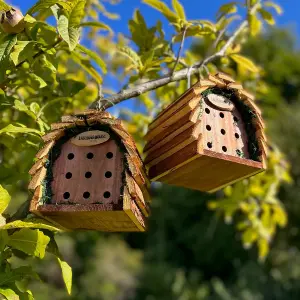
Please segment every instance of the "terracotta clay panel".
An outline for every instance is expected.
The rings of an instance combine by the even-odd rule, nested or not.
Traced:
[[[211,105],[204,97],[203,102],[203,113],[202,117],[203,123],[203,148],[209,150],[219,153],[225,154],[233,156],[238,157],[237,150],[241,151],[245,158],[249,158],[248,147],[248,139],[244,124],[241,115],[235,107],[234,107],[232,111],[227,111],[218,109]]]
[[[69,141],[62,146],[61,154],[55,162],[53,166],[52,197],[52,203],[63,203],[67,204],[68,202],[84,204],[100,203],[107,204],[113,203],[116,204],[119,202],[122,182],[123,162],[123,155],[119,150],[115,142],[111,140],[99,145],[84,147],[76,146]]]

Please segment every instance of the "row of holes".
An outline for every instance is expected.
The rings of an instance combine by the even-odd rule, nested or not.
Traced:
[[[210,125],[206,125],[206,129],[209,131],[211,131],[211,126]],[[221,129],[221,132],[224,136],[226,133],[227,132],[223,129]],[[235,137],[238,139],[240,137],[238,133],[235,133]]]
[[[105,177],[107,178],[111,178],[112,176],[112,172],[108,171],[106,172],[105,173]],[[72,178],[72,174],[71,172],[67,172],[65,176],[67,178],[65,179],[70,179]],[[85,173],[85,178],[90,178],[92,177],[92,173],[88,171],[88,172]]]
[[[87,159],[92,159],[94,156],[95,155],[91,152],[90,152],[86,155]],[[67,157],[70,160],[74,159],[75,156],[74,153],[69,153]],[[109,159],[113,158],[113,154],[112,152],[108,152],[106,155],[107,158]]]
[[[111,195],[110,192],[107,191],[103,193],[103,197],[107,199],[110,198]],[[63,198],[66,200],[70,198],[70,194],[69,192],[65,192],[63,195]],[[83,193],[83,197],[84,199],[88,199],[90,197],[90,193],[86,191],[86,192]]]
[[[205,112],[208,114],[210,114],[210,109],[209,108],[205,108]],[[220,112],[219,115],[221,118],[224,118],[224,113],[222,112]],[[235,115],[233,118],[235,122],[238,122],[239,120]]]

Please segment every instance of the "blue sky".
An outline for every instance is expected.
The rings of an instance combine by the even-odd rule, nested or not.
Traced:
[[[161,15],[161,14],[148,6],[143,4],[141,0],[122,0],[120,4],[114,5],[105,4],[109,11],[119,14],[122,17],[118,20],[110,20],[103,18],[103,22],[111,26],[115,32],[123,32],[126,36],[129,32],[127,24],[133,13],[136,8],[140,9],[146,20],[149,25],[154,25],[159,18],[163,22],[165,31],[168,36],[172,33],[172,28]],[[223,4],[229,2],[229,0],[181,0],[181,3],[185,6],[186,14],[188,19],[206,19],[214,21],[217,9]],[[277,25],[290,28],[296,35],[299,46],[300,34],[300,0],[278,0],[274,1],[283,7],[284,13],[276,18]],[[20,8],[24,14],[37,0],[8,0],[12,5]],[[123,83],[119,83],[110,79],[109,77],[106,77],[105,83],[111,85],[111,88],[117,91],[121,88]],[[131,100],[124,105],[132,107],[132,102]],[[170,4],[172,0],[165,0],[166,3]],[[118,108],[122,107],[123,102]]]

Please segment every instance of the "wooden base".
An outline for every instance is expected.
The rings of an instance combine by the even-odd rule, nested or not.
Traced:
[[[202,154],[195,155],[193,160],[178,168],[176,172],[172,172],[161,177],[156,176],[156,180],[169,184],[207,192],[213,192],[219,189],[242,179],[264,171],[262,163],[250,160],[227,155],[222,154],[204,149]]]

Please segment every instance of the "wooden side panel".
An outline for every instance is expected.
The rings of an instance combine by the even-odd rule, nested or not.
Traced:
[[[167,174],[173,172],[182,166],[193,160],[199,156],[201,155],[201,144],[198,140],[193,142],[184,148],[180,151],[172,155],[164,160],[153,166],[149,168],[149,175],[150,179],[154,181]]]
[[[199,121],[196,125],[189,128],[177,136],[172,139],[171,141],[155,151],[152,152],[148,154],[145,160],[145,164],[149,166],[151,166],[179,151],[186,146],[192,142],[198,139],[199,137],[201,127],[201,121]]]
[[[190,102],[182,107],[178,110],[170,117],[162,123],[159,126],[152,129],[144,136],[145,140],[148,141],[155,137],[158,134],[164,129],[174,124],[187,114],[192,112],[198,105],[200,101],[200,96],[196,96],[198,97],[193,98]]]
[[[99,203],[108,204],[112,203],[117,204],[120,198],[122,182],[123,162],[123,155],[119,150],[114,140],[110,140],[105,143],[93,146],[80,147],[73,144],[69,141],[62,146],[61,154],[55,162],[53,166],[53,172],[52,191],[53,195],[52,200],[53,203],[75,203],[86,204]]]
[[[165,128],[163,124],[161,126],[162,131],[158,134],[151,140],[147,143],[144,149],[144,153],[146,154],[159,148],[163,145],[171,141],[174,137],[178,135],[187,129],[192,126],[198,121],[200,113],[200,107],[196,107],[190,114],[190,112],[184,116],[179,120],[175,123]]]
[[[263,171],[262,165],[261,163],[221,154],[208,150],[204,150],[203,156],[199,157],[191,162],[179,168],[176,172],[160,178],[161,181],[169,184],[207,192],[216,190],[233,183],[238,180],[248,177]]]

